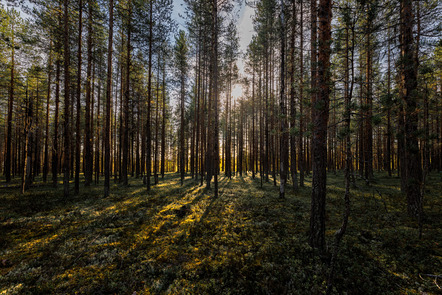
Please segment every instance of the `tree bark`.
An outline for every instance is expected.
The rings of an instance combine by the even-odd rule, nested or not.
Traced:
[[[281,34],[280,38],[281,46],[281,53],[280,76],[280,113],[280,155],[280,188],[279,197],[284,199],[285,195],[285,186],[287,181],[288,163],[289,163],[288,156],[288,148],[289,142],[287,128],[287,108],[286,104],[285,83],[285,28],[284,9],[284,5],[283,0],[281,0],[280,22],[281,30],[280,28]],[[291,86],[291,102],[294,101],[293,84]],[[291,62],[293,65],[293,60],[294,54],[292,52],[291,57],[292,58]],[[293,67],[291,73],[291,79],[293,79]],[[294,33],[292,37],[292,43],[294,38]],[[294,8],[294,1],[293,3],[293,10]],[[293,145],[293,142],[290,143]],[[292,161],[294,160],[292,157]]]
[[[69,195],[70,161],[71,152],[70,137],[70,130],[71,132],[70,123],[70,108],[71,104],[70,99],[70,50],[69,39],[70,35],[69,30],[69,0],[64,0],[64,96],[65,94],[64,101],[64,151],[63,174],[64,196],[66,199]]]
[[[214,190],[215,188],[214,197],[218,197],[218,192],[219,190],[218,185],[219,163],[219,137],[218,102],[218,7],[217,0],[213,0],[212,9],[212,17],[214,22],[213,41],[213,87],[214,109],[214,119],[215,123],[214,130],[214,148],[213,152],[214,168]]]
[[[131,5],[131,1],[129,0],[127,5],[128,5],[127,35],[126,62],[126,70],[124,100],[123,111],[123,121],[124,125],[123,130],[122,163],[122,167],[121,172],[123,185],[128,186],[128,161],[129,139],[129,111],[130,89],[130,80],[131,48],[131,20],[132,14]]]
[[[300,3],[300,70],[299,89],[300,93],[299,98],[299,114],[300,112],[299,121],[299,129],[298,156],[299,178],[299,186],[304,187],[304,164],[303,139],[303,131],[304,127],[303,125],[304,117],[303,113],[304,101],[303,93],[304,87],[304,69],[303,58],[304,50],[303,52],[304,46],[304,35],[303,33],[304,29],[303,20],[304,22],[303,5],[303,1],[301,0]]]
[[[151,111],[152,89],[152,59],[153,25],[153,1],[150,1],[149,22],[149,39],[148,62],[148,104],[147,108],[146,129],[146,180],[145,182],[148,193],[151,188],[150,178],[151,176]]]
[[[58,185],[58,176],[59,154],[58,134],[59,132],[58,128],[59,126],[59,111],[60,89],[60,75],[61,69],[60,58],[60,54],[58,51],[56,54],[56,78],[55,101],[54,124],[53,142],[52,163],[52,178],[54,188]]]
[[[48,151],[49,143],[49,120],[50,104],[51,90],[52,58],[52,38],[50,41],[49,55],[48,70],[48,88],[47,92],[46,111],[46,120],[45,137],[44,154],[43,175],[43,180],[46,184],[47,178],[47,176],[49,168],[49,149]]]
[[[87,68],[86,95],[85,118],[85,132],[84,134],[85,138],[84,142],[85,148],[85,163],[84,167],[85,181],[85,186],[89,186],[92,182],[93,162],[93,158],[91,130],[91,90],[92,78],[91,74],[92,70],[92,38],[93,32],[92,25],[93,19],[92,21],[93,7],[92,9],[93,2],[92,0],[88,0],[88,27],[87,50]]]
[[[157,72],[156,94],[155,115],[155,132],[154,163],[154,184],[157,185],[159,180],[158,179],[158,149],[159,141],[158,137],[159,131],[159,110],[160,88],[160,67],[161,57],[159,53],[158,55]]]
[[[422,175],[422,171],[418,141],[418,122],[417,101],[417,73],[415,69],[416,63],[413,38],[412,4],[412,0],[401,0],[401,58],[401,97],[405,106],[405,152],[407,156],[406,161],[406,170],[405,180],[408,210],[410,215],[420,218],[422,213],[422,197],[421,193]]]
[[[33,126],[33,104],[32,100],[28,97],[28,85],[26,85],[26,108],[25,123],[24,121],[25,127],[25,138],[24,162],[22,182],[21,192],[22,194],[29,189],[31,182],[32,160],[33,133],[32,130]]]
[[[367,17],[366,40],[366,66],[365,64],[366,69],[365,86],[366,86],[365,115],[364,122],[365,120],[365,128],[364,137],[365,141],[364,146],[364,162],[365,168],[364,172],[367,183],[373,176],[373,138],[372,115],[372,110],[373,106],[372,97],[372,56],[371,33],[372,29],[371,28],[372,22],[371,18],[368,13]]]
[[[386,160],[385,160],[387,168],[388,175],[390,176],[392,175],[391,154],[391,145],[392,141],[391,130],[391,102],[392,104],[391,97],[391,55],[390,40],[388,41],[387,62],[387,117],[387,137],[386,156]],[[390,29],[388,29],[388,39],[390,39]]]
[[[106,110],[104,139],[105,143],[105,153],[104,170],[105,174],[104,191],[104,196],[107,197],[109,196],[110,184],[110,148],[111,142],[110,131],[111,112],[112,80],[112,69],[113,35],[113,7],[114,5],[113,0],[109,0],[109,26],[108,49],[107,72],[106,102]]]
[[[163,88],[162,95],[162,115],[161,144],[161,169],[160,167],[161,173],[161,177],[164,178],[165,171],[165,167],[166,145],[166,96],[165,89],[166,85],[165,81],[166,69],[166,59],[164,55],[163,60],[163,65],[162,90]]]
[[[292,26],[292,30],[290,42],[290,128],[290,154],[291,162],[290,169],[293,183],[293,187],[296,191],[298,188],[298,184],[296,158],[296,137],[295,133],[296,123],[296,114],[295,97],[296,93],[295,88],[295,44],[296,26],[297,22],[296,17],[296,1],[294,0],[292,4],[292,20],[293,22]],[[281,158],[285,155],[281,152]],[[282,141],[281,145],[285,143]],[[281,78],[282,82],[284,80]]]
[[[327,126],[329,114],[330,74],[330,55],[332,7],[332,0],[320,0],[319,11],[319,46],[317,83],[318,89],[318,95],[312,106],[313,133],[312,146],[312,169],[313,173],[312,182],[311,212],[310,223],[310,238],[309,240],[311,247],[319,249],[322,253],[325,249],[325,214],[326,192],[327,139]]]
[[[80,166],[81,144],[80,125],[81,103],[81,76],[82,54],[82,13],[83,9],[82,8],[83,4],[82,0],[79,0],[79,20],[78,29],[79,31],[78,42],[77,62],[78,60],[77,76],[76,111],[76,135],[75,168],[76,168],[75,173],[75,194],[79,194],[79,184]]]
[[[11,156],[12,150],[12,118],[13,114],[14,94],[14,85],[15,63],[15,53],[14,30],[14,26],[12,23],[12,30],[11,28],[12,33],[11,48],[11,61],[10,82],[9,93],[8,106],[7,129],[6,151],[5,164],[5,173],[6,181],[8,184],[11,180],[11,168],[12,154]]]

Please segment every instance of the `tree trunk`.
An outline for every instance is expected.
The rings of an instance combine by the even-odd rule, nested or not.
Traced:
[[[215,188],[214,197],[218,197],[218,192],[219,190],[218,185],[219,163],[219,137],[218,102],[218,7],[217,0],[213,0],[212,9],[212,16],[214,24],[213,39],[213,76],[213,87],[214,109],[215,110],[214,117],[215,124],[214,129],[214,148],[213,152],[214,168],[214,190]]]
[[[303,95],[304,85],[304,70],[303,57],[304,37],[303,32],[304,28],[303,21],[304,16],[303,13],[303,1],[300,1],[300,70],[299,89],[300,93],[299,98],[299,129],[298,156],[299,178],[299,186],[304,187],[304,164],[303,139],[303,127],[304,129],[303,123],[304,119],[303,116],[304,99]]]
[[[23,172],[22,185],[21,192],[22,194],[29,189],[31,182],[32,161],[33,131],[32,133],[33,123],[33,104],[31,100],[28,96],[28,86],[26,86],[26,105],[25,128],[25,135],[26,139],[25,142],[24,159],[25,157]]]
[[[312,168],[313,172],[312,183],[311,213],[310,224],[310,242],[311,247],[318,248],[322,253],[325,249],[325,214],[326,192],[327,137],[327,126],[329,114],[330,74],[330,46],[331,38],[332,0],[320,0],[319,11],[319,45],[317,85],[318,87],[318,95],[312,106],[313,134],[312,147]]]
[[[365,79],[366,93],[365,109],[366,107],[364,122],[365,120],[364,145],[364,152],[365,178],[367,182],[373,177],[373,139],[372,116],[372,80],[372,56],[371,33],[371,23],[372,21],[370,16],[367,16],[366,48],[366,75]]]
[[[55,101],[54,125],[53,141],[52,164],[52,178],[54,188],[58,185],[58,176],[59,154],[58,134],[59,120],[59,111],[60,89],[60,75],[61,69],[60,58],[60,54],[61,53],[57,52],[56,63],[56,78]]]
[[[151,172],[151,111],[152,89],[152,57],[153,27],[152,19],[153,13],[153,1],[150,1],[149,22],[149,39],[148,62],[148,86],[147,84],[148,90],[148,104],[147,108],[146,129],[146,179],[145,183],[148,193],[151,188],[150,180]]]
[[[70,139],[70,134],[71,130],[70,125],[70,121],[71,117],[70,112],[70,108],[71,104],[70,99],[70,54],[69,35],[70,37],[69,28],[69,0],[64,0],[64,91],[65,95],[64,100],[64,151],[63,174],[64,196],[66,199],[69,195],[70,161],[71,150]]]
[[[335,232],[335,245],[331,259],[329,275],[327,281],[327,290],[326,294],[331,294],[333,285],[334,273],[335,266],[340,244],[347,228],[350,211],[350,184],[351,182],[350,175],[352,164],[351,141],[351,99],[352,91],[349,86],[349,24],[346,22],[345,33],[345,79],[344,81],[345,109],[344,117],[345,123],[345,186],[344,201],[345,207],[343,215],[343,220],[340,229]]]
[[[162,96],[163,94],[162,101],[162,126],[161,137],[162,135],[161,142],[161,177],[164,178],[165,170],[165,165],[166,143],[166,96],[165,89],[166,83],[165,85],[166,65],[166,59],[164,55],[163,60],[163,66],[162,89],[163,89]]]
[[[40,118],[39,111],[40,107],[39,106],[40,103],[39,98],[39,78],[37,75],[36,80],[36,85],[35,118],[35,132],[32,132],[32,147],[34,156],[32,172],[31,173],[31,181],[33,181],[40,171],[40,153],[39,155],[40,147],[40,135],[39,116]],[[31,156],[32,158],[32,154],[31,152]]]
[[[123,185],[128,186],[128,161],[129,139],[129,111],[130,89],[130,80],[131,48],[131,1],[129,0],[127,5],[128,5],[127,33],[126,64],[126,76],[124,97],[123,114],[123,121],[124,125],[123,129],[122,158],[122,167],[121,172]]]
[[[255,64],[253,64],[252,73],[252,141],[251,146],[252,144],[251,153],[251,165],[252,179],[255,179],[255,162],[256,156],[255,143]]]
[[[104,138],[105,144],[105,153],[104,170],[105,174],[104,191],[104,196],[107,197],[109,196],[110,184],[110,149],[111,141],[110,132],[111,110],[112,70],[113,34],[113,0],[109,0],[109,26],[108,49],[107,72],[106,102],[105,130]]]
[[[285,28],[284,9],[284,5],[283,0],[281,0],[280,22],[281,30],[280,43],[281,41],[281,53],[280,76],[280,114],[280,160],[280,188],[279,197],[284,199],[285,195],[285,186],[287,181],[288,163],[289,165],[288,148],[289,142],[287,126],[287,108],[286,104],[285,83]],[[293,59],[295,53],[291,52],[291,62],[292,66],[291,71],[291,82],[293,78]],[[294,94],[293,83],[291,86],[291,102],[294,101]],[[292,36],[292,43],[294,38],[294,33]],[[291,142],[291,146],[295,146],[293,142]],[[293,1],[293,10],[295,7]],[[292,161],[294,160],[292,153]],[[292,150],[293,153],[293,147]]]
[[[387,105],[387,137],[386,156],[386,160],[385,160],[387,168],[388,175],[390,176],[392,175],[391,154],[391,144],[392,140],[391,131],[391,102],[392,104],[391,97],[391,54],[390,41],[388,41],[387,62]],[[390,39],[390,31],[388,28],[388,39]]]
[[[46,184],[47,178],[47,176],[49,168],[49,152],[48,148],[49,144],[48,145],[49,139],[49,120],[50,104],[51,90],[52,58],[52,38],[50,41],[49,55],[48,72],[48,85],[46,107],[46,120],[45,137],[44,154],[43,175],[43,180]]]
[[[201,87],[201,50],[200,46],[198,46],[197,53],[198,57],[197,58],[197,64],[195,69],[196,73],[196,99],[195,114],[196,114],[195,121],[196,127],[195,150],[195,180],[198,181],[199,161],[197,160],[201,157],[199,157],[199,144],[201,135],[200,134],[200,128],[201,130],[200,121],[200,109]],[[198,38],[200,37],[198,34]]]
[[[159,109],[160,87],[160,54],[158,54],[157,75],[156,99],[155,118],[155,132],[154,163],[154,184],[157,185],[159,180],[158,179],[158,147],[159,139],[158,141],[159,127]]]
[[[15,63],[15,53],[14,30],[14,25],[12,25],[11,56],[11,75],[9,93],[8,106],[7,129],[6,151],[5,164],[5,174],[7,184],[11,181],[11,168],[12,154],[11,156],[12,150],[12,118],[13,114],[14,94],[14,85]]]
[[[101,109],[101,82],[98,86],[97,100],[96,129],[96,133],[95,154],[95,183],[98,184],[99,180],[100,173],[103,169],[100,169],[102,162],[102,154],[104,153],[100,153],[100,150],[102,150],[102,147],[100,149],[100,144],[102,145],[101,134],[103,134],[102,130],[102,126],[100,126],[100,121],[102,122],[100,119],[99,121]],[[101,57],[100,59],[99,65],[100,71],[101,74]],[[99,76],[101,76],[100,73]]]
[[[88,0],[88,27],[87,50],[87,68],[86,95],[85,118],[85,137],[84,141],[85,149],[85,163],[84,167],[85,181],[85,186],[89,186],[92,181],[93,162],[93,158],[91,130],[91,90],[92,78],[91,74],[92,70],[92,37],[93,31],[92,27],[93,17],[93,8],[92,10],[93,0]]]
[[[76,111],[76,140],[75,163],[75,194],[79,194],[79,188],[80,162],[81,146],[80,125],[81,103],[80,98],[81,100],[81,76],[82,54],[82,8],[83,4],[82,0],[79,0],[79,20],[78,29],[79,31],[78,42],[77,62],[78,60],[77,76]]]
[[[418,141],[418,112],[416,111],[417,105],[417,80],[415,68],[416,64],[416,60],[414,54],[413,29],[412,4],[412,0],[401,0],[401,42],[401,97],[405,105],[405,142],[406,164],[406,175],[402,175],[405,179],[408,213],[413,216],[420,218],[422,213],[422,197],[421,193],[422,175],[422,171]]]
[[[297,23],[296,16],[296,1],[293,1],[292,16],[292,22],[293,20],[292,29],[290,43],[290,128],[290,154],[291,162],[290,169],[293,183],[293,187],[296,191],[298,188],[297,170],[296,159],[296,138],[295,133],[296,123],[295,88],[295,45],[296,23]],[[281,141],[281,145],[288,144],[282,141]],[[281,153],[281,160],[284,155],[285,154]],[[284,77],[282,77],[281,80],[282,82]],[[280,147],[283,149],[283,146]],[[280,115],[284,115],[283,113]]]

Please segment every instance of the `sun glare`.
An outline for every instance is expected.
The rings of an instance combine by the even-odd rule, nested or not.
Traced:
[[[243,95],[243,89],[242,85],[238,84],[236,84],[233,86],[232,93],[232,97],[235,101],[242,97]]]

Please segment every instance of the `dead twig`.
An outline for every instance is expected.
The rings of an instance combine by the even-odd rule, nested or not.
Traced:
[[[423,279],[422,276],[422,275],[434,278],[434,283],[437,287],[438,289],[442,289],[441,288],[438,284],[437,279],[438,279],[442,278],[442,275],[425,274],[419,274],[419,276],[422,280]]]
[[[441,279],[442,277],[442,275],[438,275],[428,274],[420,274],[420,276],[424,275],[425,276],[432,277],[437,279]]]

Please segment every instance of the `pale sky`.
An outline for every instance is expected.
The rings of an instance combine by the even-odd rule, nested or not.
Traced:
[[[247,6],[243,3],[239,13],[239,18],[237,23],[237,27],[240,39],[240,48],[243,53],[246,51],[247,47],[251,40],[254,31],[253,28],[252,17],[254,13],[253,8]],[[185,20],[182,18],[185,17],[184,13],[185,5],[183,0],[174,0],[174,9],[172,15],[173,18],[181,29],[185,30]],[[243,67],[243,62],[241,57],[238,61],[238,66],[240,70],[240,73],[244,74]]]
[[[240,39],[240,48],[243,53],[245,53],[248,46],[251,41],[254,32],[252,20],[252,16],[254,15],[254,9],[249,6],[243,5],[240,16],[237,26]],[[238,62],[238,66],[241,74],[244,74],[244,63],[242,57]]]
[[[240,49],[243,54],[245,53],[254,33],[252,18],[254,15],[254,9],[247,5],[243,5],[241,9],[239,20],[237,24],[237,29],[238,29]],[[236,100],[243,95],[243,88],[240,84],[236,84],[233,88],[232,93],[233,98]],[[245,65],[243,56],[240,56],[237,63],[240,75],[244,76],[245,73],[244,68]]]
[[[254,31],[253,27],[252,18],[254,14],[254,9],[247,5],[243,2],[239,11],[239,17],[237,23],[237,28],[240,40],[239,41],[240,49],[243,54],[245,53],[248,46],[252,39]],[[178,29],[186,30],[185,25],[184,13],[185,5],[183,0],[173,0],[174,7],[172,17],[178,25]],[[232,96],[236,99],[242,96],[243,90],[241,85],[235,84],[233,88]],[[244,68],[245,64],[242,56],[240,56],[237,62],[238,69],[241,76],[245,75],[244,74]]]
[[[254,32],[252,20],[252,16],[254,15],[254,9],[242,2],[242,4],[239,10],[239,17],[237,21],[237,28],[240,40],[239,41],[240,49],[242,53],[245,53],[248,46],[252,38]],[[172,17],[178,25],[178,29],[186,30],[185,25],[186,22],[184,18],[185,16],[184,12],[185,8],[184,0],[173,0],[174,9],[173,7]],[[238,59],[237,64],[240,74],[240,75],[244,75],[244,61],[241,55]],[[242,95],[242,87],[239,85],[235,85],[233,91],[233,96],[237,98]],[[6,0],[0,0],[0,3],[6,6]]]

